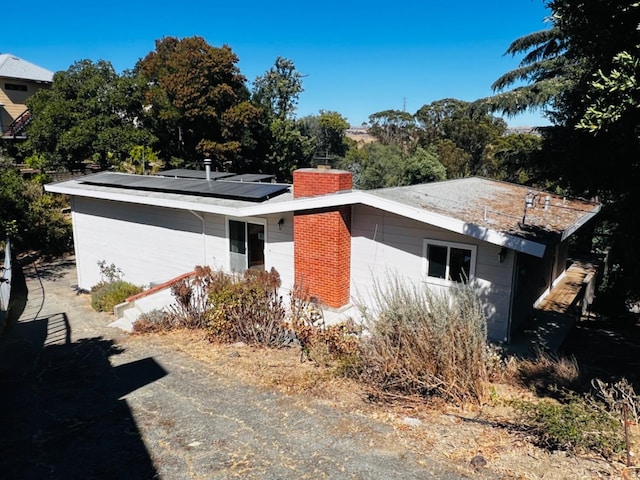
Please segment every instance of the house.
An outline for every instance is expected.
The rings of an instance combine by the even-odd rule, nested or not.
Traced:
[[[507,341],[530,312],[534,304],[546,296],[565,273],[569,237],[598,213],[599,204],[531,190],[522,186],[476,177],[410,186],[363,191],[353,190],[351,172],[311,167],[293,172],[293,185],[248,181],[220,172],[165,174],[155,177],[104,172],[46,186],[47,191],[70,196],[79,287],[88,290],[100,280],[97,262],[113,263],[124,271],[126,280],[142,285],[165,281],[204,264],[230,271],[274,267],[280,274],[284,288],[302,283],[327,308],[342,311],[356,300],[365,302],[375,285],[392,274],[430,288],[445,289],[461,281],[471,281],[481,292],[488,320],[488,334],[491,340]]]
[[[24,129],[31,119],[26,103],[27,99],[41,89],[50,87],[53,81],[53,72],[35,65],[10,54],[0,54],[0,133],[3,139],[24,139]]]

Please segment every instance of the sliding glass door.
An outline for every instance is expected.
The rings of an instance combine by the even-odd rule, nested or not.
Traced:
[[[248,269],[255,269],[264,270],[265,261],[264,256],[265,232],[265,225],[261,223],[255,223],[233,220],[229,220],[228,225],[229,239],[230,269],[234,272],[242,272]]]

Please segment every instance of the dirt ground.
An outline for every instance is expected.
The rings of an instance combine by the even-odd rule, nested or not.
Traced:
[[[26,264],[18,318],[0,339],[0,392],[0,469],[6,478],[131,478],[196,479],[257,478],[264,479],[303,478],[434,478],[549,479],[636,478],[636,470],[625,470],[622,463],[606,461],[598,457],[546,451],[533,445],[531,438],[508,422],[512,417],[506,401],[512,398],[533,398],[531,391],[512,385],[492,384],[484,405],[451,405],[398,398],[392,404],[371,402],[362,385],[335,376],[310,362],[301,363],[298,349],[267,350],[238,345],[209,344],[202,332],[185,331],[131,336],[107,326],[114,317],[91,310],[88,295],[77,292],[73,257],[44,264]],[[622,371],[621,358],[635,366],[634,351],[621,356],[622,342],[639,345],[617,335],[603,323],[581,324],[566,346],[583,353],[575,358],[588,371],[588,360],[605,356]],[[469,462],[479,454],[487,463],[476,470]],[[594,356],[599,341],[602,346]]]
[[[636,470],[626,470],[622,463],[608,462],[595,455],[572,455],[561,451],[549,452],[533,445],[532,439],[509,423],[510,412],[504,401],[510,398],[531,398],[532,394],[526,390],[497,384],[492,386],[490,401],[484,405],[451,406],[436,402],[427,403],[418,400],[403,399],[383,404],[367,401],[367,393],[355,382],[332,376],[329,371],[310,362],[302,362],[296,349],[271,350],[254,348],[243,345],[217,345],[209,343],[200,332],[179,331],[160,334],[133,335],[125,341],[125,346],[133,347],[139,342],[155,342],[166,348],[178,350],[207,365],[215,374],[289,395],[303,408],[310,396],[330,407],[367,417],[391,426],[390,432],[383,435],[386,446],[417,457],[424,455],[446,464],[467,465],[460,473],[472,477],[483,477],[486,472],[491,478],[528,479],[582,479],[631,477]],[[487,466],[477,471],[468,463],[475,455],[482,455],[486,460]]]

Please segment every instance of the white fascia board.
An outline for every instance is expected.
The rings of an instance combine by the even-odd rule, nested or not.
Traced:
[[[580,228],[587,223],[601,211],[601,205],[596,205],[593,210],[584,216],[577,222],[563,232],[561,237],[561,241],[563,241],[574,233]]]
[[[81,189],[70,187],[66,187],[62,184],[57,184],[53,185],[45,185],[45,190],[49,192],[81,197],[115,201],[120,202],[154,206],[184,210],[189,210],[207,213],[236,216],[238,209],[216,205],[209,205],[164,198],[150,197],[105,191]]]

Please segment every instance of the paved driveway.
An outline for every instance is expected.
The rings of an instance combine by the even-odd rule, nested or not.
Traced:
[[[21,315],[10,323],[0,342],[0,477],[22,479],[117,479],[121,478],[206,479],[239,478],[274,479],[394,479],[461,478],[453,469],[376,444],[372,439],[390,427],[343,412],[309,398],[303,409],[294,398],[217,376],[205,364],[153,341],[123,343],[126,334],[106,326],[112,317],[91,311],[88,295],[76,293],[73,256],[41,264],[28,263],[13,284],[19,294],[15,303]]]

